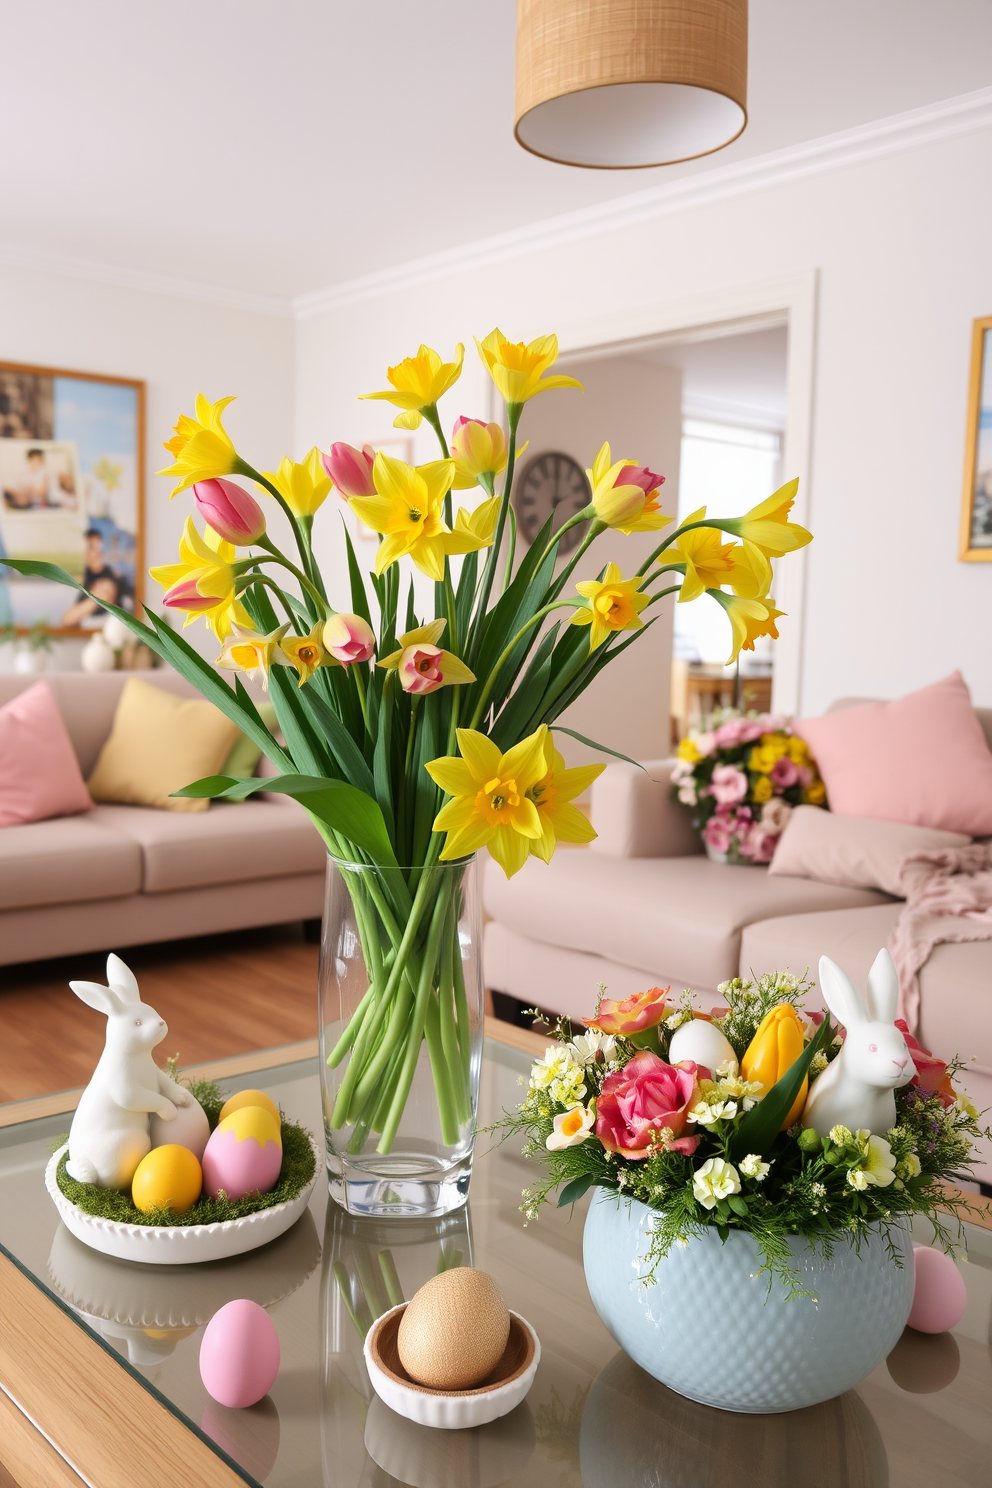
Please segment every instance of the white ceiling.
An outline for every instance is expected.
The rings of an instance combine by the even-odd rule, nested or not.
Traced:
[[[637,353],[637,358],[682,371],[682,403],[684,416],[741,424],[748,427],[779,431],[785,428],[787,408],[787,330],[784,325],[748,332],[694,340]]]
[[[131,0],[4,0],[0,9],[0,243],[22,251],[61,254],[284,299],[673,178],[825,135],[988,85],[992,43],[992,3],[972,0],[751,0],[749,126],[739,141],[711,158],[687,165],[634,172],[593,172],[554,165],[526,154],[513,140],[514,0],[172,0],[140,5]]]

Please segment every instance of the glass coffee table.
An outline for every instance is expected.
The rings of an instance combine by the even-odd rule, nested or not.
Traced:
[[[581,1246],[584,1205],[546,1214],[525,1229],[518,1205],[532,1171],[511,1144],[480,1137],[469,1206],[435,1223],[355,1220],[331,1204],[322,1178],[302,1219],[285,1236],[252,1255],[195,1267],[154,1268],[110,1260],[89,1250],[64,1230],[41,1177],[55,1137],[68,1129],[68,1101],[54,1098],[0,1111],[0,1326],[0,1485],[47,1488],[87,1483],[99,1488],[219,1488],[246,1483],[275,1488],[496,1488],[704,1488],[725,1481],[737,1488],[840,1488],[979,1487],[992,1473],[992,1227],[967,1226],[967,1312],[955,1334],[929,1338],[908,1330],[887,1361],[857,1390],[821,1406],[781,1416],[734,1416],[686,1401],[651,1379],[619,1351],[591,1306],[583,1280]],[[363,1336],[377,1315],[412,1293],[443,1266],[472,1264],[493,1273],[511,1307],[535,1325],[543,1359],[531,1395],[509,1417],[477,1430],[449,1433],[415,1425],[392,1413],[371,1391],[363,1360]],[[280,1334],[283,1364],[270,1396],[246,1412],[216,1406],[199,1381],[198,1354],[204,1323],[234,1297],[250,1297],[268,1308]],[[228,1090],[262,1087],[295,1119],[321,1130],[316,1060],[309,1045],[212,1067]],[[519,1098],[518,1079],[544,1041],[489,1021],[479,1123],[488,1124]],[[746,1370],[747,1344],[730,1319],[713,1349],[736,1349]]]

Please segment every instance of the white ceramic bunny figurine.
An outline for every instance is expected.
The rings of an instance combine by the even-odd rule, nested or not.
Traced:
[[[193,1097],[156,1066],[150,1051],[166,1037],[168,1026],[153,1009],[141,1002],[136,977],[119,957],[111,953],[107,962],[108,987],[84,981],[71,981],[70,988],[85,1003],[108,1016],[105,1049],[80,1100],[71,1125],[67,1171],[75,1180],[108,1188],[127,1189],[138,1164],[151,1148],[148,1112],[153,1112],[166,1121],[174,1120],[179,1106],[185,1107]]]
[[[801,1121],[824,1138],[835,1124],[854,1130],[864,1129],[881,1136],[896,1124],[894,1089],[908,1084],[917,1071],[902,1033],[892,1024],[898,1007],[898,977],[889,951],[881,949],[868,974],[866,1001],[842,968],[824,955],[819,962],[819,980],[824,999],[833,1016],[847,1029],[842,1050],[812,1084]]]

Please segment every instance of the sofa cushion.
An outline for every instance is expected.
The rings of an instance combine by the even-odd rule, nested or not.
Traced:
[[[100,805],[90,815],[104,827],[121,835],[140,849],[142,868],[141,888],[148,894],[193,887],[240,882],[322,870],[327,856],[325,846],[306,813],[294,803],[248,801],[238,810],[215,809],[204,815],[178,814],[134,806]]]
[[[968,845],[970,838],[962,834],[868,818],[843,816],[808,805],[799,805],[793,809],[768,868],[770,874],[809,877],[821,882],[875,888],[902,898],[899,869],[903,858],[909,853]]]
[[[810,745],[824,781],[831,809],[846,816],[878,818],[978,836],[992,834],[992,756],[981,724],[972,707],[968,687],[958,671],[941,681],[892,702],[877,702],[795,722],[792,729]]]
[[[181,699],[132,675],[122,690],[111,731],[87,783],[94,801],[152,806],[184,814],[206,812],[209,802],[203,798],[174,797],[173,793],[203,777],[217,773],[233,747],[240,730],[209,701]]]
[[[815,983],[820,955],[826,954],[846,971],[858,986],[864,987],[869,969],[879,950],[886,945],[903,906],[897,902],[869,908],[801,914],[753,923],[743,931],[740,958],[741,973],[779,969],[800,973],[807,967]],[[975,1058],[974,1070],[992,1077],[992,941],[938,944],[920,973],[921,1021],[916,1036],[940,1057],[947,1058],[956,1053],[968,1060]],[[818,982],[816,994],[807,999],[807,1007],[814,1008],[819,998]]]
[[[737,974],[742,927],[770,916],[886,903],[884,896],[868,890],[827,885],[800,878],[770,878],[765,868],[718,865],[703,857],[660,859],[608,859],[581,849],[557,853],[549,866],[533,858],[508,882],[495,862],[485,864],[484,901],[487,912],[502,924],[532,939],[591,953],[647,971],[661,967],[677,982],[708,989]]]
[[[0,707],[0,828],[70,815],[91,809],[92,802],[85,786],[71,742],[48,684],[42,679]]]
[[[95,810],[76,816],[7,827],[0,831],[0,908],[7,910],[117,897],[137,893],[141,884],[141,852],[137,843],[97,820]]]

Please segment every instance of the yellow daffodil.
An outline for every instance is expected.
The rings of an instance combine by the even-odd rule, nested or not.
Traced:
[[[447,624],[446,618],[440,617],[399,637],[398,649],[377,663],[378,667],[397,672],[403,690],[414,695],[428,694],[445,685],[458,685],[475,681],[476,677],[462,661],[452,653],[439,648],[437,644]]]
[[[628,534],[635,531],[651,531],[660,529],[672,520],[659,510],[658,492],[663,479],[646,468],[637,466],[636,461],[625,459],[613,462],[609,443],[604,443],[594,461],[592,468],[586,472],[592,487],[592,506],[598,519],[606,525]]]
[[[771,583],[771,570],[767,560],[797,549],[812,541],[812,534],[805,528],[789,521],[789,515],[795,500],[799,484],[798,479],[793,479],[741,517],[724,521],[723,526],[740,537],[756,570],[766,574],[765,589]]]
[[[576,379],[558,374],[553,376],[544,375],[558,358],[558,341],[555,335],[542,336],[527,344],[510,342],[496,327],[482,343],[476,342],[480,355],[498,390],[508,405],[521,405],[540,392],[561,388],[583,388]]]
[[[288,622],[264,636],[248,626],[235,625],[230,636],[225,640],[215,665],[224,669],[241,671],[267,691],[269,672],[272,665],[283,660],[281,653],[281,643],[289,627]]]
[[[465,347],[460,343],[456,346],[455,359],[452,363],[443,363],[439,354],[422,343],[416,356],[407,358],[395,366],[387,368],[387,379],[391,385],[389,389],[359,396],[368,400],[386,400],[403,411],[394,421],[395,427],[414,429],[421,423],[423,410],[432,407],[457,380],[461,373]]]
[[[456,730],[461,756],[449,756],[434,760],[425,766],[437,785],[453,798],[441,809],[433,824],[433,831],[448,833],[440,858],[443,862],[467,856],[485,845],[509,878],[521,868],[529,855],[530,844],[541,838],[544,830],[538,810],[528,793],[548,774],[545,756],[546,726],[542,724],[535,732],[504,753],[486,736],[469,728]]]
[[[277,472],[264,472],[267,479],[275,486],[296,518],[312,518],[332,489],[332,482],[323,465],[320,450],[314,446],[302,462],[298,463],[284,457]]]
[[[593,840],[597,834],[588,820],[572,802],[575,797],[582,795],[606,767],[601,763],[566,769],[563,756],[554,747],[552,735],[548,731],[545,741],[545,773],[526,793],[537,809],[542,829],[541,836],[529,843],[529,853],[549,863],[558,841],[582,843]]]
[[[753,784],[751,791],[751,800],[760,804],[764,803],[771,799],[774,793],[774,788],[771,780],[768,775],[762,774]]]
[[[704,527],[695,527],[679,535],[674,545],[685,565],[685,576],[678,595],[679,602],[693,602],[708,588],[718,588],[729,582],[734,569],[733,550],[735,546],[732,542],[723,543],[719,529]],[[705,506],[686,518],[687,523],[699,522],[707,515]]]
[[[380,452],[376,454],[372,473],[377,495],[352,499],[349,504],[362,523],[384,536],[376,557],[376,573],[380,575],[401,556],[408,555],[422,572],[435,581],[442,581],[444,574],[445,536],[451,536],[443,518],[443,501],[452,483],[455,468],[450,460],[432,462],[415,468]]]
[[[197,482],[247,470],[237,456],[233,443],[223,427],[221,419],[224,410],[235,399],[229,396],[212,404],[202,393],[196,397],[194,418],[181,414],[176,424],[174,437],[163,445],[174,457],[175,464],[157,473],[179,480],[172,492],[173,497]]]
[[[807,787],[803,790],[803,801],[808,804],[819,806],[823,804],[826,798],[826,789],[822,779],[816,779]]]
[[[473,551],[491,545],[494,539],[501,502],[500,497],[491,497],[471,511],[461,506],[456,513],[454,526],[449,537],[445,537],[445,551],[451,554]]]
[[[649,593],[638,593],[638,579],[622,580],[620,568],[612,562],[605,569],[603,581],[582,581],[576,584],[577,591],[588,600],[588,606],[577,610],[571,618],[571,625],[590,625],[590,652],[594,651],[612,634],[622,630],[643,628],[640,612],[649,601]]]
[[[457,420],[451,440],[450,451],[455,467],[454,489],[467,489],[484,482],[491,493],[493,479],[505,469],[507,462],[507,445],[501,426],[495,422],[486,424],[481,421],[462,417]]]
[[[737,595],[743,598],[762,598],[766,595],[772,580],[771,566],[766,556],[753,543],[746,542],[732,547],[729,554],[732,566],[729,574],[723,582],[729,585]]]
[[[341,665],[330,653],[325,646],[322,639],[325,623],[322,619],[314,625],[307,637],[287,636],[281,642],[282,652],[297,671],[301,689],[307,683],[319,667],[336,666]]]
[[[753,650],[755,639],[766,634],[777,640],[776,619],[784,613],[774,608],[774,601],[770,596],[759,599],[729,595],[718,589],[710,588],[706,591],[723,606],[726,611],[731,624],[733,640],[732,650],[726,664],[734,662],[742,649]]]
[[[703,757],[700,752],[694,739],[687,735],[680,741],[676,752],[678,758],[691,764],[696,763]]]
[[[165,606],[187,612],[184,628],[202,615],[219,640],[223,639],[235,624],[250,626],[250,618],[235,597],[236,567],[236,549],[208,526],[201,538],[191,517],[187,517],[180,545],[180,561],[176,564],[158,566],[150,570],[150,576],[166,590],[163,600]]]

